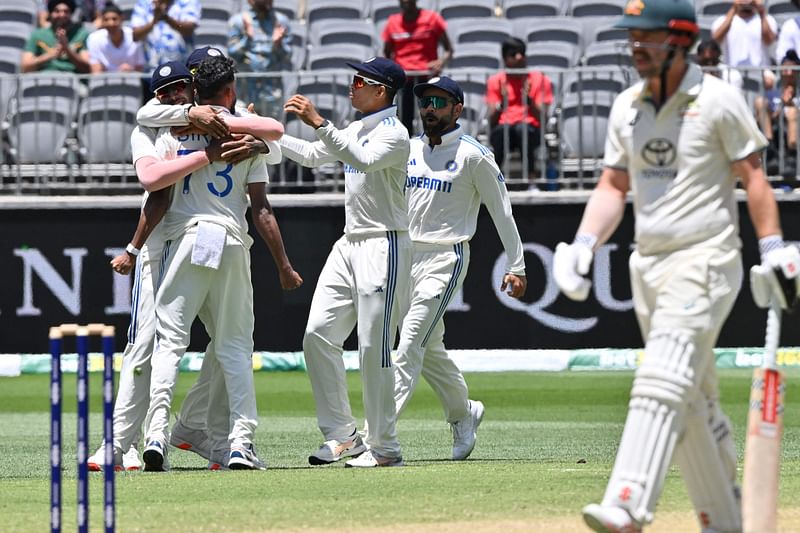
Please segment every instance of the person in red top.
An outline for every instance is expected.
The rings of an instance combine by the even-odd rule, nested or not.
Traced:
[[[414,131],[413,120],[417,114],[415,98],[413,92],[413,85],[426,82],[431,76],[438,76],[453,54],[451,42],[446,32],[446,22],[437,12],[418,8],[416,0],[399,0],[401,12],[390,16],[382,32],[381,38],[384,42],[384,55],[397,63],[408,73],[406,85],[401,93],[399,113],[402,122],[410,132]],[[444,50],[443,57],[438,57],[438,48],[440,44]],[[413,72],[419,72],[416,76]]]
[[[490,110],[489,122],[491,126],[490,139],[498,166],[502,167],[507,151],[513,149],[522,151],[527,134],[528,169],[533,170],[535,159],[535,150],[540,144],[540,131],[542,119],[546,116],[547,108],[553,101],[553,90],[551,80],[541,72],[533,70],[517,73],[509,73],[504,70],[490,77],[487,81],[486,100]],[[526,45],[522,40],[512,37],[503,42],[501,50],[506,70],[520,71],[526,69]],[[506,130],[508,135],[508,147],[505,142]]]

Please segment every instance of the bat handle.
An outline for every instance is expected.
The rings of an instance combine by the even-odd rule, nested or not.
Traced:
[[[767,318],[765,345],[764,355],[762,366],[765,368],[776,369],[776,359],[777,351],[780,339],[781,321],[782,310],[780,304],[774,299],[772,299]]]

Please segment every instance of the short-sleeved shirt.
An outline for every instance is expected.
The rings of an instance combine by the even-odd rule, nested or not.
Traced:
[[[606,166],[626,170],[630,178],[636,222],[635,230],[638,252],[643,255],[670,253],[678,250],[696,248],[740,249],[738,213],[735,197],[736,178],[732,173],[731,164],[765,148],[767,143],[741,93],[723,80],[702,72],[696,65],[691,64],[677,91],[657,112],[646,90],[645,82],[640,82],[621,93],[614,102],[610,115],[604,162]]]
[[[771,64],[773,46],[765,46],[762,41],[761,18],[757,14],[747,19],[735,15],[732,20],[730,28],[721,44],[724,62],[732,67],[747,66],[763,67]],[[773,16],[767,14],[767,22],[772,31],[777,34],[778,30],[777,23]],[[712,32],[721,26],[725,19],[725,15],[721,15],[712,24]]]
[[[34,29],[25,46],[24,51],[33,53],[37,57],[57,47],[58,43],[55,33],[52,27]],[[76,52],[81,52],[86,50],[86,44],[89,33],[82,25],[73,24],[67,30],[67,37],[69,42],[69,46]],[[65,58],[56,58],[44,64],[40,70],[51,71],[76,72],[76,67],[72,62]]]
[[[446,31],[446,22],[437,12],[421,9],[416,20],[409,22],[404,19],[402,13],[394,14],[389,17],[381,35],[382,41],[392,43],[394,48],[394,60],[404,69],[410,71],[423,71],[428,70],[428,63],[438,58],[438,43],[441,37]]]
[[[122,44],[118,48],[112,43],[106,29],[101,29],[91,33],[86,41],[91,64],[100,64],[106,72],[117,72],[121,64],[127,64],[134,67],[140,67],[144,65],[144,53],[140,42],[135,42],[133,38],[133,30],[128,26],[122,27],[123,37]]]
[[[168,61],[184,61],[194,44],[193,38],[184,39],[181,35],[164,21],[159,21],[147,35],[145,39],[145,51],[146,71],[150,73],[159,65]],[[201,17],[201,8],[199,0],[174,0],[167,12],[169,17],[178,21],[198,24]],[[138,0],[132,13],[130,24],[132,28],[143,27],[153,19],[153,0]]]
[[[228,46],[231,57],[236,60],[240,71],[255,72],[276,72],[284,70],[291,70],[291,42],[290,22],[286,16],[272,9],[269,15],[263,19],[258,19],[252,7],[248,6],[243,12],[232,16],[229,21],[229,39]],[[276,26],[282,26],[287,29],[280,46],[273,48],[272,34]],[[243,17],[249,17],[252,24],[253,36],[248,36],[244,29]]]
[[[504,91],[507,96],[507,103],[501,111],[498,124],[517,124],[523,121],[536,127],[540,127],[540,120],[523,97],[523,88],[527,79],[520,76],[509,76],[503,71],[490,77],[487,81],[487,89],[486,100],[488,105],[492,107],[504,104]],[[536,71],[530,71],[527,77],[528,90],[527,97],[539,106],[553,104],[553,91],[552,84],[549,78],[540,72]]]

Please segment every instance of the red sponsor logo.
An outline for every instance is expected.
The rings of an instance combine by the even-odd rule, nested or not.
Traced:
[[[699,520],[704,528],[705,528],[709,527],[711,522],[710,518],[706,512],[702,512],[700,513],[699,514]]]
[[[773,424],[776,422],[778,411],[778,402],[780,382],[780,376],[776,370],[766,369],[764,375],[762,407],[762,421]]]
[[[630,499],[631,495],[631,488],[626,486],[620,491],[619,499],[624,502],[626,502]]]

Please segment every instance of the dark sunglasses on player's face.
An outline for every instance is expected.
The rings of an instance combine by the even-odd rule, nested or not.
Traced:
[[[440,96],[426,96],[418,99],[418,104],[420,109],[424,109],[431,105],[435,109],[442,109],[446,107],[450,102],[455,103],[455,100],[446,97]]]
[[[386,85],[380,82],[366,78],[362,76],[358,75],[354,75],[352,83],[352,87],[355,89],[360,89],[367,85],[373,86],[377,86],[381,85],[386,86]]]
[[[189,82],[183,81],[178,81],[158,89],[155,91],[156,97],[161,98],[167,96],[171,94],[183,92],[186,88]]]

